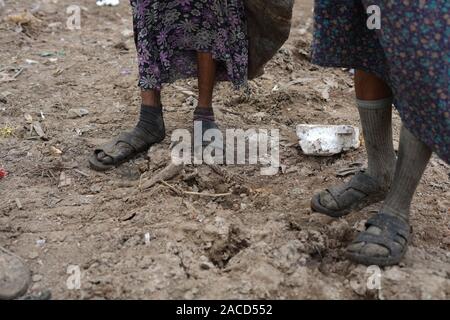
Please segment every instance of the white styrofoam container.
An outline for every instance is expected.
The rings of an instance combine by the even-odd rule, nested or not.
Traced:
[[[322,156],[329,156],[341,153],[350,150],[360,148],[360,128],[349,125],[317,125],[301,124],[297,126],[297,133],[302,151],[307,155]]]

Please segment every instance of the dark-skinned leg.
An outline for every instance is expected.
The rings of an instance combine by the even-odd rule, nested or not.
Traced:
[[[218,128],[215,122],[214,112],[212,106],[213,94],[216,76],[216,63],[211,53],[198,52],[197,56],[198,60],[198,88],[199,90],[198,105],[194,112],[194,125],[198,125],[201,124],[202,131],[194,130],[194,132],[201,133],[202,137],[194,137],[196,142],[202,140],[202,144],[204,147],[207,143],[202,139],[206,130],[214,129],[218,129]]]
[[[159,90],[141,90],[141,97],[142,105],[144,106],[157,107],[161,106],[161,95]]]
[[[213,58],[212,53],[197,52],[198,68],[198,84],[199,94],[198,103],[198,107],[204,109],[211,109],[212,107],[213,92],[215,84],[216,72],[216,62]]]

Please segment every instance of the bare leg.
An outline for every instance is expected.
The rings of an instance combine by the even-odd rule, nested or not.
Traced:
[[[208,141],[203,140],[207,131],[212,130],[219,130],[215,121],[214,112],[212,106],[213,94],[216,76],[216,63],[211,53],[197,52],[198,66],[198,86],[199,92],[198,105],[194,112],[194,139],[197,144],[201,141],[201,147],[200,145],[196,145],[195,150],[196,157],[199,157],[204,147],[208,145]],[[222,147],[224,141],[214,139],[214,144],[217,146]],[[195,129],[201,126],[201,130]],[[219,136],[218,132],[216,136]]]
[[[356,70],[354,79],[355,85],[355,91],[357,99],[364,100],[379,100],[391,97],[392,96],[392,92],[389,86],[381,79],[374,75],[361,70]]]
[[[142,90],[141,93],[142,105],[144,106],[148,106],[159,107],[161,104],[161,98],[160,91],[154,90]]]
[[[213,58],[211,53],[206,53],[200,52],[197,54],[198,62],[198,77],[199,99],[198,104],[199,108],[211,108],[212,106],[213,92],[215,84],[216,70],[216,63]]]

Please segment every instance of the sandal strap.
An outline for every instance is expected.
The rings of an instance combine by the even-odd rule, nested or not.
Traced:
[[[391,256],[397,256],[402,254],[406,247],[406,242],[404,246],[403,243],[398,241],[401,240],[396,237],[393,239],[385,237],[381,235],[377,235],[366,233],[368,232],[363,232],[357,237],[354,243],[362,243],[360,242],[374,244],[382,246],[389,250]]]
[[[363,199],[373,194],[383,192],[383,190],[378,183],[378,182],[368,175],[363,172],[365,171],[360,171],[346,184],[333,187],[326,189],[329,194],[331,195],[338,205],[340,209],[344,209],[350,205],[355,202],[355,198],[358,199]]]
[[[94,153],[104,152],[104,154],[113,158],[114,162],[120,161],[123,156],[121,150],[116,146],[121,142],[127,144],[134,149],[132,153],[138,153],[146,150],[149,146],[158,141],[152,136],[148,136],[138,130],[134,130],[130,132],[123,132],[118,136],[108,143],[95,149]]]
[[[116,144],[122,142],[127,144],[134,148],[135,151],[138,152],[147,146],[147,140],[145,136],[139,133],[141,132],[136,130],[135,131],[122,133],[118,136],[116,140]]]
[[[380,212],[368,220],[365,225],[367,229],[371,226],[379,227],[377,228],[381,229],[384,233],[391,235],[399,235],[408,240],[411,232],[411,229],[407,222],[402,219],[398,217],[393,215]]]
[[[365,232],[360,233],[353,243],[361,243],[361,242],[380,245],[386,248],[390,251],[390,255],[395,256],[402,255],[406,249],[410,234],[410,226],[403,220],[395,216],[383,213],[379,213],[367,221],[366,228],[373,226],[379,228],[382,232],[378,235]]]

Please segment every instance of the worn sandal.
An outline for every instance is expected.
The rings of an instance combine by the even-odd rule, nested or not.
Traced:
[[[130,132],[126,132],[121,134],[110,142],[94,150],[94,154],[89,158],[90,167],[97,171],[106,171],[124,163],[141,153],[146,151],[154,144],[160,142],[165,139],[165,134],[161,134],[160,136],[146,134],[137,128]],[[110,157],[113,161],[110,163],[104,163],[98,159],[98,156],[102,151],[106,157]]]
[[[398,217],[384,213],[379,213],[367,221],[366,226],[366,230],[372,226],[379,228],[382,232],[378,235],[373,234],[366,231],[359,234],[359,235],[352,244],[364,243],[365,244],[375,244],[383,247],[389,250],[389,256],[372,256],[355,251],[347,250],[347,257],[351,260],[357,263],[369,266],[371,265],[388,266],[398,264],[404,256],[406,252],[411,233],[411,228],[406,221]]]
[[[341,185],[329,188],[313,196],[311,203],[311,207],[313,211],[325,214],[332,217],[338,218],[346,215],[354,211],[357,211],[374,203],[377,203],[385,198],[388,190],[380,185],[377,181],[362,171],[354,176],[348,183]],[[326,193],[334,200],[337,205],[337,208],[330,208],[325,206],[321,197]]]

